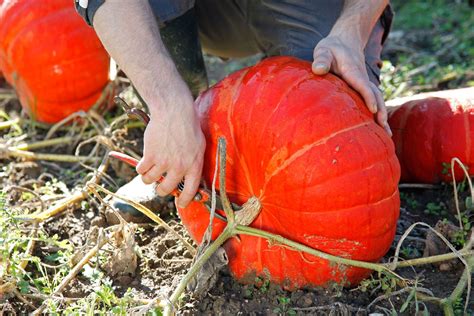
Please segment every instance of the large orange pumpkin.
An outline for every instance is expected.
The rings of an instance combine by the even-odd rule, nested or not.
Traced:
[[[393,139],[402,170],[401,181],[428,183],[437,183],[441,181],[452,181],[450,165],[452,157],[458,157],[469,169],[470,175],[474,175],[474,88],[465,88],[463,89],[449,90],[431,93],[426,93],[398,100],[399,106],[389,108],[389,124],[393,132]],[[455,168],[456,179],[461,180],[465,176],[460,168]],[[395,100],[388,104],[394,104]]]
[[[99,98],[108,81],[109,58],[92,28],[88,27],[75,10],[73,0],[40,1],[36,0],[5,0],[0,6],[0,69],[4,74],[6,79],[16,90],[22,105],[32,118],[42,122],[51,123],[56,122],[78,110],[88,110]]]
[[[224,136],[227,141],[227,189],[232,201],[241,204],[254,195],[261,202],[262,210],[251,226],[269,231],[332,254],[360,260],[378,261],[389,248],[394,236],[399,210],[399,194],[397,186],[400,173],[399,166],[390,137],[375,123],[360,96],[335,75],[317,76],[312,73],[310,63],[287,57],[268,58],[253,67],[242,70],[228,77],[203,94],[196,103],[207,140],[203,177],[209,185],[212,180],[218,136]],[[224,246],[228,254],[230,269],[235,278],[243,282],[253,282],[256,276],[265,277],[290,289],[327,284],[330,280],[353,285],[366,278],[371,271],[350,267],[337,267],[320,258],[298,252],[260,238],[242,235],[225,242]],[[179,209],[180,217],[192,237],[199,243],[209,222],[209,213],[198,202],[192,202],[186,209]],[[223,230],[225,223],[215,219],[214,237]]]

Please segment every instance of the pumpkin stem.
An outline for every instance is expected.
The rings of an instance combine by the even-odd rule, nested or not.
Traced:
[[[243,204],[242,209],[236,212],[235,213],[235,220],[238,225],[247,226],[251,224],[260,213],[261,209],[261,204],[258,198],[254,196],[252,196],[248,201]]]

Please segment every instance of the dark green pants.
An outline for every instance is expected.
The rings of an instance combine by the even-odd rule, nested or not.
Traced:
[[[207,79],[202,54],[201,46],[204,51],[217,56],[226,58],[247,56],[262,52],[265,56],[288,55],[311,61],[314,47],[323,38],[327,36],[342,10],[343,0],[194,0],[171,1],[167,0],[149,0],[161,29],[162,38],[183,77],[195,95],[207,87]],[[388,35],[392,18],[391,7],[387,7],[374,28],[365,49],[366,65],[370,80],[378,85],[381,65],[380,57],[383,43]]]

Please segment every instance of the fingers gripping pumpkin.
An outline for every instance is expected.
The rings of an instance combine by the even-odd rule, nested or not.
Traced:
[[[332,254],[360,260],[377,261],[386,253],[393,239],[399,212],[399,195],[397,187],[400,171],[391,138],[375,123],[360,96],[334,75],[318,76],[313,74],[309,63],[286,57],[268,58],[254,67],[242,70],[228,77],[202,95],[195,103],[207,138],[206,160],[203,176],[209,185],[212,180],[218,136],[224,136],[227,141],[227,189],[232,201],[242,204],[253,196],[258,197],[263,209],[251,226],[269,231]],[[350,267],[337,267],[322,259],[295,251],[259,238],[241,235],[226,242],[225,247],[230,261],[229,265],[234,277],[243,282],[253,282],[256,276],[266,277],[291,289],[307,286],[323,285],[332,280],[354,285],[367,276],[371,271]],[[196,201],[186,208],[179,210],[179,215],[192,237],[199,243],[209,222],[209,213]],[[226,224],[216,218],[214,230],[214,238]]]
[[[35,119],[42,122],[51,123],[56,122],[74,112],[81,110],[88,110],[99,98],[108,81],[109,57],[92,28],[88,27],[75,11],[74,4],[72,0],[61,0],[47,1],[27,0],[21,1],[5,0],[0,6],[0,69],[9,83],[15,88],[24,109]]]

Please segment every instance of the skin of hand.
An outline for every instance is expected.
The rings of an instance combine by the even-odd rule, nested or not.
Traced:
[[[334,73],[342,78],[354,89],[362,96],[369,110],[376,115],[377,123],[384,128],[391,137],[392,134],[387,121],[387,112],[382,94],[376,85],[369,80],[365,64],[364,49],[373,28],[378,19],[387,5],[389,1],[379,0],[346,0],[341,15],[336,22],[328,36],[320,41],[316,46],[313,53],[314,60],[312,66],[313,72],[318,75],[323,75],[329,72]]]
[[[205,138],[201,129],[190,90],[180,76],[160,37],[159,30],[147,0],[124,1],[120,0],[107,0],[96,12],[93,22],[94,27],[105,48],[131,80],[150,109],[151,119],[144,133],[144,154],[136,169],[145,184],[150,184],[155,182],[166,172],[165,180],[157,188],[157,193],[162,196],[169,194],[184,177],[184,189],[177,201],[179,207],[186,207],[194,196],[200,183],[205,147]]]

